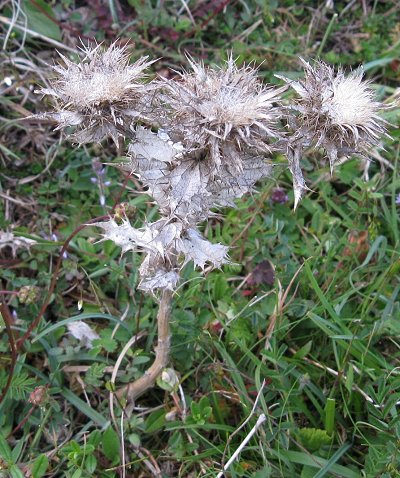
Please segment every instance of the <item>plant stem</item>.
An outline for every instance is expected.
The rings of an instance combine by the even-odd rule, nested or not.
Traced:
[[[14,332],[12,328],[14,323],[13,317],[7,304],[0,295],[0,315],[2,316],[5,326],[8,337],[11,353],[11,364],[8,369],[8,376],[6,384],[0,394],[0,405],[5,397],[11,385],[18,356]],[[0,283],[2,287],[2,289],[4,284]]]
[[[137,380],[126,385],[116,392],[118,398],[126,397],[128,402],[132,402],[148,390],[153,387],[157,378],[168,363],[170,348],[170,329],[169,325],[171,312],[172,295],[172,291],[168,290],[163,290],[160,301],[157,316],[158,340],[155,349],[156,356],[154,362],[144,374],[144,375]]]

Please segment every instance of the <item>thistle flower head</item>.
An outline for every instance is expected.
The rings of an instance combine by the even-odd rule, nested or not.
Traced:
[[[262,153],[269,152],[270,148],[265,140],[277,137],[275,126],[277,118],[275,103],[280,101],[278,96],[281,90],[263,86],[257,77],[255,69],[249,66],[239,68],[231,56],[223,68],[209,68],[200,63],[189,60],[192,71],[181,73],[179,81],[162,81],[161,86],[165,91],[163,99],[169,113],[167,120],[166,127],[171,136],[181,141],[189,151],[198,151],[200,159],[208,158],[210,170],[215,174],[219,173],[222,165],[226,165],[232,172],[241,172],[243,164],[242,152],[249,148]]]
[[[313,66],[301,58],[304,68],[304,79],[295,81],[280,77],[294,89],[298,96],[290,110],[296,114],[289,119],[290,125],[295,132],[288,145],[288,157],[294,180],[295,195],[297,203],[305,186],[299,163],[302,148],[312,146],[324,148],[329,159],[331,171],[340,157],[356,153],[364,153],[379,143],[380,138],[386,133],[385,122],[377,113],[385,106],[374,99],[374,94],[368,81],[363,81],[361,70],[355,71],[346,76],[341,69],[335,72],[334,68],[317,60]]]
[[[346,77],[341,68],[336,72],[332,67],[322,62],[316,62],[314,67],[302,59],[305,75],[304,80],[292,81],[285,79],[295,90],[299,96],[293,108],[300,113],[298,120],[301,129],[298,133],[315,145],[324,147],[327,151],[332,166],[337,159],[338,153],[342,155],[366,151],[378,143],[380,137],[385,131],[384,120],[377,114],[384,106],[374,99],[374,94],[368,81],[361,80],[363,75],[360,70],[352,72]]]
[[[142,57],[133,64],[129,65],[129,55],[126,47],[118,47],[115,43],[105,50],[100,44],[93,48],[87,47],[83,48],[84,57],[79,63],[75,63],[64,56],[60,54],[64,64],[53,67],[58,76],[50,82],[50,88],[43,88],[39,92],[54,98],[57,106],[55,112],[42,115],[42,118],[53,119],[59,123],[59,128],[73,126],[77,129],[71,139],[81,143],[99,141],[109,136],[116,142],[119,135],[123,135],[128,128],[133,118],[139,119],[145,107],[145,95],[147,87],[141,82],[144,78],[144,71],[152,62],[148,62],[146,57]]]

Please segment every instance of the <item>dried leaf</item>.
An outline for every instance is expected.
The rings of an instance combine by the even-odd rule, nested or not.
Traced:
[[[87,126],[83,129],[79,130],[74,133],[70,135],[70,140],[75,143],[81,144],[94,143],[98,143],[107,138],[111,138],[118,147],[118,142],[119,132],[115,125],[111,123],[105,121],[100,124],[96,122],[93,126]]]
[[[0,250],[7,247],[10,247],[12,252],[12,257],[16,257],[17,250],[23,248],[29,250],[31,246],[37,243],[35,240],[23,237],[17,237],[11,232],[0,231]]]
[[[267,260],[264,260],[255,266],[247,280],[249,285],[253,285],[266,284],[271,286],[274,285],[275,277],[275,271],[271,263]]]
[[[73,111],[63,110],[58,111],[54,112],[43,113],[31,116],[26,119],[47,120],[56,122],[60,125],[55,129],[63,128],[69,126],[75,126],[81,124],[85,119],[78,113]]]
[[[155,134],[142,128],[137,130],[137,139],[145,138],[145,149],[136,143],[130,147],[130,163],[123,168],[135,171],[148,190],[149,194],[157,201],[163,214],[176,216],[182,218],[191,217],[197,221],[205,220],[211,213],[211,209],[216,207],[234,206],[234,199],[252,191],[255,183],[263,177],[269,176],[272,168],[261,158],[244,155],[241,173],[233,173],[225,167],[221,167],[219,177],[212,177],[209,161],[205,159],[197,159],[193,153],[182,151],[180,146],[176,147],[167,139],[161,139]]]
[[[67,324],[68,329],[70,334],[77,339],[82,342],[82,345],[89,349],[92,348],[92,341],[100,338],[98,334],[93,330],[92,330],[88,324],[83,321],[75,321]]]
[[[141,281],[138,288],[146,292],[153,293],[154,290],[158,289],[162,289],[175,290],[180,279],[180,275],[175,271],[170,271],[158,270],[155,275],[151,277],[145,278]]]
[[[161,139],[160,136],[140,126],[136,128],[135,139],[129,146],[129,152],[133,158],[137,158],[139,159],[143,158],[149,161],[155,160],[160,162],[171,163],[180,151],[180,147],[175,145],[170,141],[168,135],[165,139]]]
[[[182,243],[180,249],[186,256],[186,262],[193,260],[194,264],[204,270],[206,263],[211,263],[213,267],[218,268],[225,263],[229,263],[227,256],[229,248],[221,244],[214,244],[203,238],[201,234],[196,229],[188,229],[186,232],[186,238],[182,239]]]

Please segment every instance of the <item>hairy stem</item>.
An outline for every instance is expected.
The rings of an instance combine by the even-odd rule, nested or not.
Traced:
[[[157,378],[163,370],[168,364],[170,348],[170,329],[169,325],[171,313],[172,291],[168,290],[163,290],[161,297],[157,317],[158,338],[155,350],[156,356],[154,362],[144,374],[144,375],[137,380],[126,385],[116,392],[118,398],[126,397],[128,402],[132,402],[148,390],[153,387]]]

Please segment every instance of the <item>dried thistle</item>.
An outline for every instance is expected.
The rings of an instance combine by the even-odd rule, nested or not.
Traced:
[[[301,58],[304,68],[304,79],[295,81],[280,77],[294,89],[298,96],[293,105],[290,106],[290,111],[294,112],[289,121],[293,134],[288,142],[288,157],[294,180],[295,204],[300,200],[303,191],[306,187],[300,166],[300,161],[303,148],[310,147],[321,147],[325,150],[330,162],[331,172],[340,157],[355,153],[362,154],[379,144],[380,138],[386,133],[385,122],[378,114],[385,106],[374,99],[374,95],[369,82],[362,80],[363,73],[359,70],[355,71],[346,76],[340,68],[336,73],[334,68],[317,60],[313,66]]]
[[[55,102],[55,111],[37,116],[41,119],[50,119],[56,121],[59,129],[71,126],[75,129],[75,133],[70,136],[72,140],[79,143],[99,142],[105,138],[110,137],[118,144],[118,136],[130,136],[129,128],[132,122],[141,119],[147,106],[145,96],[150,86],[143,83],[145,77],[144,71],[153,61],[147,61],[147,56],[141,58],[131,65],[129,63],[129,55],[127,47],[118,47],[114,42],[107,50],[100,46],[83,48],[84,57],[78,64],[59,54],[65,64],[52,67],[58,76],[50,82],[50,87],[40,89],[39,93],[51,96]]]
[[[243,165],[248,149],[252,151],[251,155],[270,153],[271,149],[269,142],[278,136],[276,125],[279,109],[274,106],[279,103],[279,94],[286,88],[276,89],[264,86],[257,77],[257,70],[250,66],[238,67],[231,56],[223,68],[209,68],[200,63],[189,60],[192,71],[181,73],[179,81],[164,80],[159,84],[164,91],[162,107],[167,112],[165,116],[165,127],[171,137],[181,142],[192,155],[196,152],[199,158],[205,161],[210,172],[214,176],[219,175],[223,166],[233,175],[243,171]]]
[[[287,115],[293,134],[285,136],[279,132],[278,124],[283,115],[279,94],[288,87],[276,89],[265,86],[257,79],[257,70],[247,65],[239,69],[231,57],[223,68],[212,69],[189,59],[192,71],[181,73],[179,81],[160,80],[149,88],[155,93],[157,109],[149,114],[149,122],[163,126],[157,133],[133,123],[143,118],[146,107],[148,86],[142,83],[144,69],[150,64],[145,56],[130,67],[126,50],[113,45],[107,50],[85,50],[85,57],[79,65],[64,58],[66,66],[54,67],[59,76],[43,93],[54,96],[61,109],[41,117],[55,119],[61,128],[72,126],[76,128],[73,138],[80,143],[98,141],[109,135],[116,143],[119,136],[127,136],[132,140],[128,150],[128,161],[122,167],[135,173],[159,207],[160,219],[139,229],[132,227],[127,218],[115,216],[108,221],[95,224],[103,230],[103,240],[109,239],[121,247],[123,253],[130,250],[145,252],[145,257],[139,269],[141,289],[152,294],[159,291],[160,301],[157,317],[158,337],[155,360],[145,374],[133,383],[123,387],[116,393],[121,397],[125,392],[132,401],[153,385],[168,363],[170,340],[169,324],[173,291],[178,287],[181,269],[189,262],[205,271],[205,267],[217,268],[228,261],[228,246],[213,244],[200,234],[199,225],[215,213],[216,208],[234,205],[234,199],[253,191],[256,181],[271,174],[271,165],[266,161],[272,150],[285,147],[293,177],[296,205],[306,187],[300,165],[302,150],[309,146],[325,148],[332,168],[340,155],[367,151],[385,132],[384,122],[377,114],[382,105],[374,100],[368,83],[362,81],[362,74],[355,72],[346,77],[340,69],[336,74],[331,67],[319,62],[313,67],[304,61],[305,79],[293,82],[284,78],[298,93],[298,98]]]
[[[156,134],[142,127],[136,128],[134,141],[129,146],[130,162],[123,167],[137,175],[160,208],[162,219],[139,230],[135,229],[125,220],[121,225],[113,221],[98,224],[104,231],[104,239],[111,239],[122,247],[122,251],[142,249],[147,253],[139,272],[141,277],[140,288],[151,293],[158,289],[174,290],[178,283],[180,269],[190,261],[204,270],[207,265],[217,268],[228,261],[228,248],[221,244],[213,244],[202,236],[197,226],[214,213],[213,209],[223,206],[234,206],[234,199],[252,191],[256,182],[263,177],[270,175],[271,169],[263,156],[271,151],[268,141],[277,137],[275,122],[278,114],[274,104],[278,99],[279,90],[263,87],[257,78],[255,69],[248,67],[238,68],[230,57],[224,69],[210,69],[190,61],[193,72],[182,74],[180,82],[163,80],[158,85],[161,91],[160,111],[165,127]]]
[[[225,164],[221,165],[219,178],[213,177],[206,161],[200,160],[197,154],[183,149],[181,144],[173,143],[164,132],[158,135],[139,126],[135,135],[135,141],[129,146],[130,162],[123,167],[134,172],[148,189],[148,192],[158,204],[163,218],[138,230],[133,228],[126,219],[120,224],[112,220],[96,224],[104,230],[103,239],[111,239],[122,248],[123,253],[129,250],[141,250],[148,253],[140,268],[141,282],[139,286],[142,290],[153,293],[158,289],[175,289],[178,283],[180,269],[190,261],[204,270],[207,265],[217,268],[228,261],[228,247],[220,244],[213,244],[202,236],[197,226],[215,212],[211,211],[218,206],[234,206],[234,199],[252,191],[256,182],[263,177],[270,175],[271,167],[260,157],[244,156],[242,172],[232,176]]]

